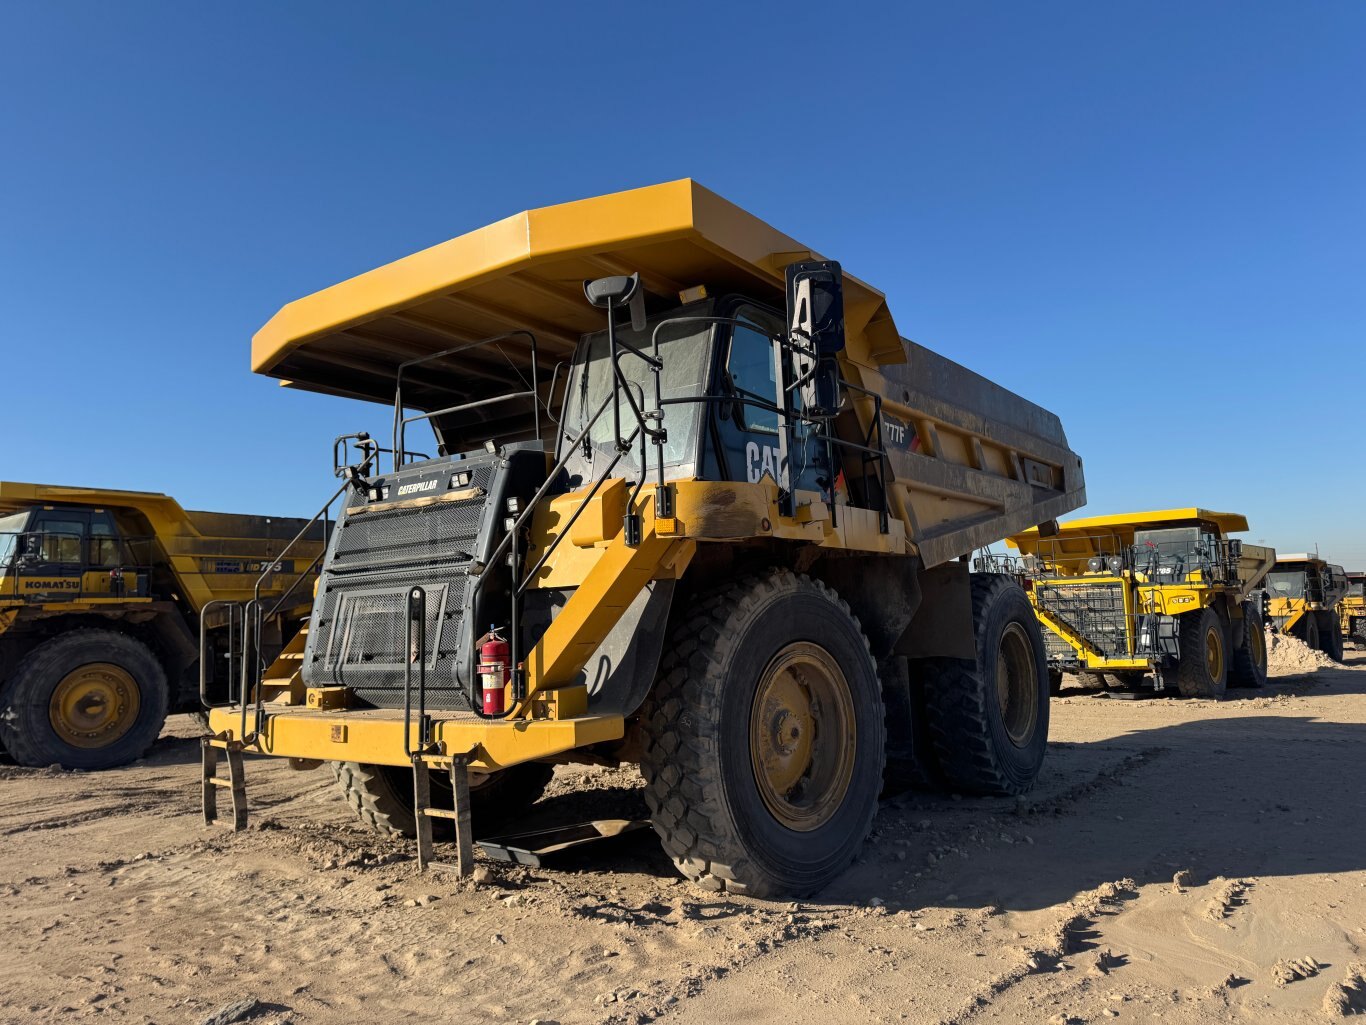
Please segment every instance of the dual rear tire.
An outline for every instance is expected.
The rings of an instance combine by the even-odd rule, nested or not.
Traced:
[[[1176,682],[1181,696],[1219,700],[1229,688],[1256,688],[1264,685],[1267,678],[1267,650],[1265,628],[1260,610],[1255,602],[1249,601],[1242,604],[1242,620],[1229,623],[1213,606],[1182,614],[1178,619],[1180,652]]]

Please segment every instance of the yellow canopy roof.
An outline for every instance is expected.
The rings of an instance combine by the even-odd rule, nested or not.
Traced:
[[[1249,530],[1246,517],[1241,514],[1213,511],[1195,507],[1141,512],[1113,514],[1073,519],[1060,524],[1058,533],[1050,536],[1049,541],[1106,534],[1114,534],[1131,539],[1134,531],[1196,524],[1204,522],[1215,524],[1223,535]],[[1034,551],[1040,539],[1037,528],[1031,529],[1007,539],[1007,545],[1027,552]]]
[[[551,366],[571,352],[581,334],[603,328],[605,315],[585,302],[582,280],[639,271],[646,291],[677,305],[680,290],[703,284],[713,296],[731,290],[782,306],[784,266],[796,260],[818,258],[809,249],[693,181],[684,180],[523,212],[365,273],[286,305],[253,337],[252,370],[282,379],[292,387],[379,400],[391,400],[395,367],[404,361],[519,328],[536,333],[543,365]],[[846,323],[851,347],[872,364],[903,362],[906,355],[882,293],[846,274]],[[524,353],[479,349],[459,354],[459,368],[466,380],[508,381],[509,361],[523,362]],[[410,404],[433,409],[426,400],[450,402],[434,381],[429,396],[415,374]]]

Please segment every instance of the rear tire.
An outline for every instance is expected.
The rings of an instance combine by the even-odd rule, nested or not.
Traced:
[[[156,653],[136,638],[114,630],[76,629],[47,640],[26,655],[0,698],[0,742],[17,764],[38,767],[59,764],[68,769],[100,770],[126,764],[142,756],[158,737],[166,719],[169,695],[165,673]]]
[[[686,619],[674,628],[658,677],[642,710],[647,742],[641,765],[653,826],[678,870],[705,888],[760,897],[809,894],[824,888],[849,864],[869,831],[882,785],[885,761],[885,712],[877,670],[860,624],[843,601],[821,582],[783,570],[771,570],[710,592],[693,603]]]
[[[950,787],[981,795],[1016,795],[1028,791],[1035,782],[1046,751],[1049,717],[1050,682],[1044,645],[1035,613],[1022,588],[1011,577],[974,573],[971,585],[977,660],[926,659],[927,677],[925,682],[930,733],[941,771]]]
[[[1234,650],[1228,681],[1229,688],[1260,688],[1266,684],[1268,659],[1265,629],[1259,607],[1255,602],[1244,602],[1243,607],[1243,625],[1241,641]]]
[[[1180,657],[1177,669],[1177,687],[1182,696],[1218,700],[1225,696],[1228,680],[1228,641],[1223,622],[1211,607],[1182,614],[1179,618],[1180,642]]]
[[[348,802],[360,818],[375,831],[386,836],[416,837],[415,801],[412,770],[404,767],[346,762],[331,762],[332,771]],[[471,772],[470,789],[472,822],[477,832],[496,827],[522,815],[542,796],[553,774],[553,765],[529,761],[488,775]],[[430,770],[432,806],[449,810],[453,806],[448,773]],[[447,840],[453,837],[453,825],[448,819],[436,818],[433,822],[433,837]]]

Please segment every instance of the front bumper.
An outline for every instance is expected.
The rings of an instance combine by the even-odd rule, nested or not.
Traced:
[[[419,727],[414,719],[405,745],[403,711],[383,709],[343,710],[314,710],[295,707],[273,710],[267,704],[260,734],[243,749],[249,753],[309,760],[344,761],[409,767],[412,757],[407,753],[420,747]],[[617,715],[588,715],[559,719],[483,720],[471,713],[436,712],[431,715],[430,738],[443,755],[470,754],[469,767],[482,771],[492,771],[624,737],[624,719]],[[224,740],[242,740],[241,706],[212,709],[209,714],[210,730]],[[256,724],[254,708],[247,708],[247,731]]]

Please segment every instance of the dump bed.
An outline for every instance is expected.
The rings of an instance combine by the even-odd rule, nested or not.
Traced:
[[[41,506],[72,506],[113,511],[127,541],[152,540],[150,562],[163,564],[173,573],[185,595],[197,610],[210,600],[244,601],[252,598],[260,574],[273,569],[262,585],[262,597],[280,597],[322,551],[322,524],[315,524],[284,561],[275,561],[285,547],[308,523],[301,519],[184,510],[175,499],[161,493],[0,481],[0,514]],[[303,583],[293,591],[303,605],[311,601],[311,590]]]
[[[639,272],[653,312],[679,305],[681,292],[703,286],[710,295],[737,293],[780,309],[784,302],[784,268],[792,262],[820,258],[816,253],[689,179],[528,211],[432,247],[288,304],[255,335],[252,368],[297,388],[392,402],[396,369],[405,361],[520,328],[534,333],[542,367],[569,356],[582,335],[602,329],[602,314],[583,299],[582,282],[601,275]],[[851,433],[875,437],[879,419],[891,469],[890,502],[925,563],[933,566],[1077,508],[1085,502],[1081,463],[1054,414],[921,346],[901,338],[882,293],[847,273],[844,277],[847,347],[840,359],[844,377],[873,395],[856,394],[850,410],[858,421]],[[525,386],[531,347],[519,336],[431,364],[404,378],[404,404],[428,411]],[[503,438],[526,437],[531,411],[503,407],[497,427]]]

